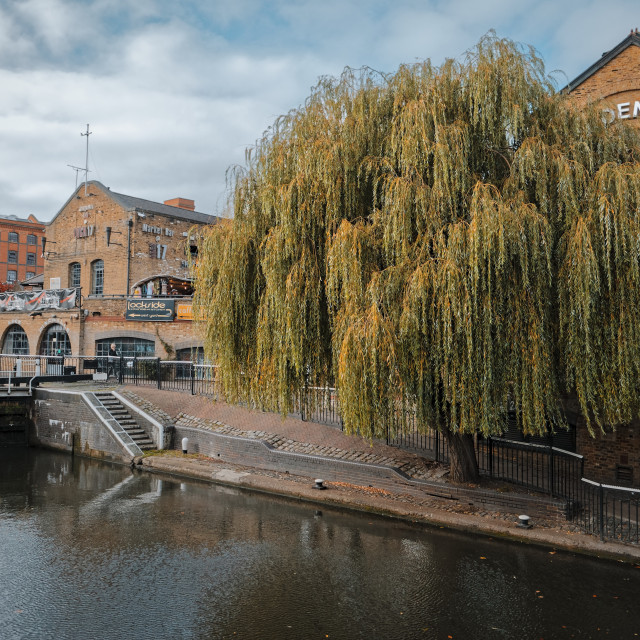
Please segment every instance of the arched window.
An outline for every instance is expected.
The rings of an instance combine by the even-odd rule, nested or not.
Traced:
[[[97,340],[95,343],[95,352],[96,356],[108,356],[110,344],[115,343],[116,347],[116,352],[126,358],[139,357],[153,357],[155,352],[155,344],[153,340],[148,340],[140,338],[126,337],[116,337]]]
[[[96,295],[103,295],[104,285],[104,264],[103,260],[97,260],[91,263],[91,294]]]
[[[67,333],[63,326],[59,324],[52,324],[47,329],[43,337],[40,347],[40,355],[54,356],[57,355],[71,355],[71,348],[69,338]]]
[[[81,266],[79,262],[74,262],[69,265],[69,287],[73,288],[76,287],[80,287],[81,271]]]
[[[27,355],[29,354],[29,345],[27,336],[23,328],[18,325],[12,325],[6,333],[2,349],[2,353],[6,354]]]

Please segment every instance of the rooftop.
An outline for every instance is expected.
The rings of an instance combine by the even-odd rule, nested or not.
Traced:
[[[637,28],[631,30],[630,34],[616,46],[610,50],[602,54],[601,58],[573,80],[566,85],[561,91],[565,93],[571,92],[593,75],[630,46],[640,46],[640,34]]]
[[[216,216],[175,206],[173,206],[115,192],[98,181],[87,181],[87,189],[97,188],[101,190],[127,211],[163,215],[200,224],[214,224],[218,219]],[[60,213],[76,195],[80,190],[85,188],[83,183],[74,192],[61,208],[51,222],[56,219]]]

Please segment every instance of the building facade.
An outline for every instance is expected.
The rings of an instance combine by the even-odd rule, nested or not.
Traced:
[[[564,90],[579,107],[590,103],[600,103],[605,121],[627,120],[636,126],[640,126],[640,35],[636,29],[610,51],[603,53],[602,57],[567,85]]]
[[[44,224],[39,221],[31,214],[26,220],[15,216],[7,216],[0,219],[0,283],[6,283],[13,284],[36,276],[43,272],[44,262],[40,248],[41,240],[44,235]]]
[[[119,353],[125,356],[150,356],[174,359],[198,349],[203,342],[195,335],[190,313],[192,288],[189,272],[189,256],[195,253],[198,227],[216,222],[216,217],[195,211],[194,201],[179,199],[158,203],[113,192],[97,181],[91,181],[76,190],[46,227],[46,238],[40,241],[39,252],[43,257],[44,291],[31,294],[2,294],[0,320],[2,332],[2,352],[36,355],[106,355],[110,344],[115,342]]]

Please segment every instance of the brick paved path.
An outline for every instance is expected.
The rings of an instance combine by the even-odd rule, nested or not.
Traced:
[[[358,436],[347,435],[338,428],[306,421],[291,417],[283,418],[279,415],[245,408],[204,397],[181,392],[161,390],[152,387],[124,386],[120,391],[132,399],[143,409],[165,424],[176,423],[185,426],[213,429],[221,433],[263,440],[276,449],[382,465],[397,468],[411,477],[433,480],[441,477],[447,470],[432,461],[377,441],[372,443]]]

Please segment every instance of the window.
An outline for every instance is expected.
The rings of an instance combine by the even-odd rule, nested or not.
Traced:
[[[31,271],[27,271],[26,274],[26,279],[29,279],[35,277],[35,272]]]
[[[18,233],[14,232],[9,232],[8,235],[8,241],[12,243],[18,243],[19,239]]]
[[[8,263],[17,264],[18,260],[17,257],[18,259],[17,251],[13,250],[9,250],[8,253]]]
[[[15,282],[17,279],[17,271],[15,270],[8,270],[7,275],[7,282]]]
[[[81,267],[80,263],[74,262],[69,265],[69,287],[80,287],[81,271]]]
[[[34,253],[27,253],[27,260],[26,264],[30,266],[34,266],[36,263],[36,254]]]
[[[13,324],[9,329],[5,337],[2,350],[3,354],[12,354],[25,355],[29,354],[29,345],[27,336],[22,327]]]
[[[48,327],[40,345],[40,355],[46,355],[50,356],[57,355],[71,355],[71,350],[69,338],[63,326],[59,324],[53,324]]]
[[[107,356],[111,344],[116,343],[116,352],[125,358],[140,357],[154,357],[155,353],[155,344],[153,340],[148,340],[139,338],[123,337],[115,337],[95,341],[95,352],[96,356]]]
[[[91,294],[96,295],[103,295],[104,285],[104,264],[103,260],[97,260],[92,263],[91,268],[92,272],[91,285]]]
[[[30,245],[36,245],[37,243],[37,239],[35,235],[33,234],[28,234],[27,237],[27,244]]]
[[[190,348],[177,350],[176,355],[176,359],[179,361],[190,361],[196,364],[204,364],[204,351],[203,347],[194,347]]]

